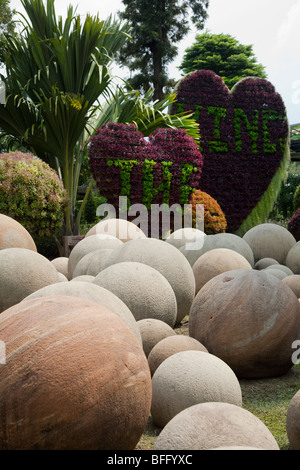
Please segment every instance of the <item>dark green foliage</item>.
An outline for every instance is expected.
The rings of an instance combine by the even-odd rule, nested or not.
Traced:
[[[300,193],[300,189],[298,189],[300,184],[300,173],[289,172],[286,181],[282,183],[281,189],[273,210],[271,215],[275,216],[279,215],[284,218],[291,217],[294,212],[300,207],[300,198],[299,200]]]
[[[15,35],[15,29],[13,19],[14,10],[11,10],[8,0],[0,0],[0,26],[1,30],[0,37],[0,64],[4,64],[4,51],[6,50],[7,42],[7,35]]]

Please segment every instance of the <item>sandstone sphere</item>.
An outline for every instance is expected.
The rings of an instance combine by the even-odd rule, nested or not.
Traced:
[[[264,378],[278,376],[287,372],[293,365],[291,358],[291,344],[299,337],[300,329],[300,305],[296,296],[287,285],[266,271],[250,270],[235,270],[221,274],[210,280],[199,292],[195,298],[189,315],[189,335],[195,338],[205,346],[209,352],[223,359],[234,371],[239,378]]]
[[[254,268],[259,270],[264,269],[270,266],[275,266],[273,265],[279,264],[278,261],[272,258],[262,258],[255,263]]]
[[[177,334],[165,338],[160,341],[153,347],[148,356],[148,360],[150,371],[152,376],[156,370],[161,363],[166,359],[172,355],[182,351],[189,350],[197,350],[201,351],[208,352],[206,348],[200,342],[195,339],[185,335]]]
[[[175,294],[170,284],[167,280],[160,272],[148,265],[136,262],[121,262],[107,267],[96,276],[93,283],[109,290],[121,299],[128,307],[137,321],[147,318],[155,318],[163,321],[172,327],[175,325],[177,314],[177,304]]]
[[[285,261],[285,265],[292,270],[294,274],[300,274],[300,241],[299,241],[294,245],[292,247],[288,253]]]
[[[73,278],[84,275],[90,275],[95,277],[103,268],[105,262],[108,257],[113,251],[113,249],[104,248],[90,252],[81,258],[78,263],[77,263],[73,272]]]
[[[219,358],[207,352],[196,350],[188,350],[176,353],[164,360],[156,370],[152,378],[152,396],[151,413],[153,421],[157,427],[162,428],[176,415],[185,409],[198,403],[209,402],[222,402],[231,403],[241,407],[242,403],[242,394],[240,385],[236,376],[230,367],[223,361]]]
[[[31,250],[37,253],[37,248],[35,243],[32,237],[28,231],[18,222],[14,219],[10,217],[0,213],[0,250],[10,248],[22,248]]]
[[[73,277],[74,270],[78,262],[87,254],[97,250],[105,248],[110,249],[114,249],[119,247],[124,243],[111,235],[99,235],[101,234],[88,237],[86,237],[76,244],[70,253],[69,258],[68,267],[69,279],[72,279]]]
[[[285,264],[287,255],[290,250],[296,243],[294,236],[285,228],[279,225],[270,223],[263,223],[252,228],[242,237],[249,245],[253,252],[255,262],[263,258],[273,258],[278,261],[279,264]]]
[[[276,265],[272,265],[265,268],[267,270],[275,269],[279,270],[283,272],[287,275],[292,275],[294,274],[292,270],[286,266],[284,265],[278,264],[274,264]]]
[[[162,430],[155,443],[154,450],[211,450],[220,447],[228,446],[249,447],[256,447],[263,450],[280,450],[276,440],[265,424],[257,417],[247,410],[234,404],[215,402],[208,402],[194,405],[182,411],[173,418]]]
[[[76,277],[70,280],[69,282],[93,282],[95,278],[95,276],[87,275],[83,275]]]
[[[281,270],[271,266],[271,269],[267,269],[267,272],[272,275],[276,277],[281,280],[282,280],[289,275],[288,274]]]
[[[174,329],[166,323],[160,320],[156,319],[149,318],[147,319],[143,319],[136,322],[139,328],[142,340],[143,348],[146,357],[148,357],[153,347],[160,341],[165,338],[169,336],[176,335]]]
[[[50,261],[54,265],[58,272],[62,274],[69,280],[68,266],[69,258],[67,257],[58,257]]]
[[[95,225],[87,232],[86,237],[97,235],[107,235],[105,234],[111,235],[119,239],[123,242],[126,242],[130,240],[141,239],[147,238],[146,237],[145,233],[135,224],[124,219],[111,219],[103,220]]]
[[[19,302],[33,292],[47,285],[59,282],[59,276],[57,270],[47,258],[36,252],[23,248],[7,248],[0,251],[0,313]]]
[[[202,231],[198,229],[194,228],[185,227],[185,228],[178,229],[173,232],[167,237],[165,241],[173,245],[178,249],[187,244],[188,244],[188,249],[195,250],[201,248],[204,242],[204,238],[207,235]]]
[[[27,300],[7,310],[0,315],[1,338],[7,344],[7,359],[5,367],[0,368],[1,417],[0,422],[0,449],[5,450],[133,450],[142,434],[148,419],[151,402],[151,376],[146,358],[139,342],[127,326],[111,311],[89,300],[60,296]]]
[[[195,295],[195,280],[192,268],[182,253],[176,248],[170,244],[158,239],[149,239],[142,239],[129,241],[119,248],[116,249],[106,261],[105,267],[121,262],[126,262],[130,261],[143,263],[150,266],[158,271],[167,279],[174,291],[177,303],[177,313],[176,324],[179,324],[182,320],[188,314]]]
[[[211,279],[220,274],[231,270],[240,269],[252,269],[250,263],[240,254],[232,250],[224,248],[216,248],[209,251],[200,256],[193,266],[193,270],[196,283],[196,295],[202,287]]]
[[[69,282],[66,276],[60,272],[58,272],[58,274],[60,282]]]
[[[131,329],[142,345],[141,335],[135,319],[133,315],[129,309],[120,298],[115,295],[110,291],[104,288],[89,282],[79,281],[77,282],[58,283],[47,286],[36,291],[23,300],[27,300],[36,298],[61,295],[66,296],[77,297],[87,299],[105,307],[114,313],[125,322],[127,326]]]
[[[288,408],[286,416],[286,429],[291,450],[300,450],[300,389],[293,397],[290,402]]]
[[[286,277],[281,281],[283,282],[290,287],[293,292],[294,292],[298,299],[300,298],[300,276],[299,274],[297,275],[291,275]]]

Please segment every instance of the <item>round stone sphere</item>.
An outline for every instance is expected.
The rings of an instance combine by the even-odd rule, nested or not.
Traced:
[[[175,294],[170,284],[167,280],[160,272],[148,265],[137,262],[121,262],[103,269],[95,278],[93,283],[109,290],[121,299],[128,307],[137,321],[147,318],[155,318],[165,322],[173,328],[177,317],[177,304]]]
[[[0,213],[0,250],[10,248],[22,248],[31,250],[37,253],[37,248],[35,243],[32,237],[28,231],[18,222],[14,219],[10,217]]]
[[[296,243],[294,236],[285,228],[279,225],[270,223],[263,223],[252,228],[242,237],[249,245],[253,252],[255,262],[263,258],[272,258],[278,261],[279,264],[285,264],[287,255],[290,250]]]
[[[176,415],[183,410],[198,403],[209,402],[213,401],[231,403],[242,407],[242,395],[240,385],[236,376],[230,367],[223,361],[219,358],[207,352],[196,350],[188,350],[179,352],[165,359],[156,370],[152,378],[152,396],[151,413],[154,424],[161,429]]]
[[[286,277],[281,281],[283,282],[289,287],[290,287],[293,292],[294,292],[298,299],[300,298],[300,276],[299,274],[297,275],[291,275]]]
[[[281,280],[282,280],[289,275],[288,274],[281,270],[276,268],[274,264],[274,268],[272,265],[269,270],[268,268],[267,270],[266,268],[267,272]]]
[[[292,246],[288,253],[285,261],[285,265],[292,270],[294,274],[300,274],[300,241],[299,241],[294,245]]]
[[[142,340],[143,348],[146,357],[148,357],[153,347],[160,341],[165,338],[169,336],[176,335],[174,329],[166,323],[157,319],[150,318],[146,319],[143,319],[136,322],[139,328]]]
[[[204,242],[204,237],[208,236],[204,232],[200,230],[195,228],[186,227],[184,228],[178,229],[173,232],[164,240],[179,249],[187,244],[188,244],[188,249],[195,250],[201,248]]]
[[[26,300],[0,314],[1,338],[7,346],[6,366],[0,368],[0,390],[2,411],[0,421],[0,450],[133,450],[142,434],[148,419],[151,402],[151,377],[147,360],[139,342],[122,320],[109,310],[89,300],[62,296],[55,296]]]
[[[80,275],[82,276],[78,276],[70,280],[69,282],[82,282],[80,281],[87,282],[93,282],[95,278],[95,276],[87,275]]]
[[[58,257],[50,261],[54,265],[58,272],[62,274],[69,280],[68,266],[69,258],[67,257]]]
[[[101,221],[95,225],[87,232],[86,237],[97,235],[111,235],[119,239],[123,242],[126,242],[130,240],[141,239],[147,238],[146,237],[145,233],[135,224],[124,219],[117,219],[114,218],[110,219],[106,219]]]
[[[58,283],[49,285],[34,292],[24,299],[23,301],[36,298],[61,295],[66,296],[77,297],[87,299],[105,307],[114,313],[125,322],[141,343],[142,344],[141,335],[135,319],[133,315],[129,309],[120,298],[115,295],[110,291],[104,288],[89,282],[80,281],[76,282]]]
[[[292,275],[294,274],[292,270],[286,266],[284,265],[278,264],[274,264],[276,265],[272,265],[265,268],[267,270],[275,269],[279,270],[283,272],[287,275]]]
[[[60,281],[58,272],[52,263],[44,256],[34,251],[23,248],[7,248],[0,251],[0,313],[21,301],[26,297],[35,291],[43,287]]]
[[[222,447],[256,447],[262,450],[280,450],[276,440],[265,424],[257,417],[247,410],[234,404],[217,402],[207,402],[194,405],[182,411],[173,418],[162,430],[157,439],[154,446],[154,450],[210,450]]]
[[[116,249],[107,260],[104,267],[107,267],[117,263],[130,261],[143,263],[150,266],[158,271],[167,279],[174,291],[177,303],[177,313],[176,324],[179,324],[183,319],[188,314],[195,295],[195,280],[192,268],[182,253],[176,248],[170,244],[158,239],[147,238],[129,241],[119,248]]]
[[[197,350],[201,351],[208,352],[206,348],[200,342],[195,339],[185,335],[177,334],[165,338],[160,341],[153,347],[148,356],[148,362],[150,370],[152,376],[156,370],[161,363],[166,359],[172,355],[182,351],[189,350]]]
[[[113,251],[113,249],[104,248],[90,252],[81,258],[78,263],[77,263],[73,272],[73,278],[84,275],[90,275],[95,277],[103,268],[105,262],[108,257]]]
[[[279,264],[278,261],[272,258],[262,258],[255,263],[254,268],[255,269],[259,270],[264,269],[270,266],[278,265]]]
[[[110,235],[98,235],[93,235],[95,236],[86,237],[77,243],[71,251],[69,256],[68,269],[69,279],[73,278],[75,268],[78,262],[87,254],[97,250],[105,248],[110,249],[114,249],[119,247],[124,243],[116,238]]]
[[[227,271],[238,269],[252,269],[250,263],[241,255],[235,251],[224,248],[216,248],[209,251],[200,256],[193,266],[193,270],[196,283],[196,295],[202,287],[211,279],[216,276]]]
[[[286,429],[291,450],[300,450],[300,389],[293,397],[290,402],[288,408],[286,416]]]
[[[189,335],[195,338],[200,342],[212,353],[224,360],[234,371],[239,378],[263,378],[279,376],[285,374],[293,365],[291,358],[291,345],[300,335],[300,305],[298,299],[288,286],[265,270],[245,270],[235,270],[221,274],[210,280],[199,292],[195,298],[189,315]]]

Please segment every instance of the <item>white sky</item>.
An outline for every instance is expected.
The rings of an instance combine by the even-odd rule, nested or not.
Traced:
[[[300,122],[300,0],[210,0],[209,17],[204,27],[212,33],[219,34],[229,34],[245,45],[253,44],[253,49],[258,61],[265,66],[268,77],[282,97],[286,106],[289,120],[291,124]],[[121,0],[56,0],[56,11],[58,15],[64,16],[69,4],[77,6],[77,13],[84,15],[88,13],[93,15],[99,13],[100,17],[104,19],[120,10],[125,9]],[[178,78],[182,75],[177,68],[181,62],[185,49],[195,42],[196,30],[192,30],[179,45],[179,52],[175,61],[169,67],[170,76]],[[15,9],[19,12],[23,11],[20,0],[10,0],[10,9]]]

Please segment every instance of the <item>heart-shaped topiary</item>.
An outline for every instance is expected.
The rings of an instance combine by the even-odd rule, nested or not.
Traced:
[[[117,215],[124,211],[124,207],[119,207],[119,196],[127,196],[127,209],[131,206],[138,204],[144,205],[150,213],[152,205],[166,204],[170,207],[175,204],[182,206],[188,203],[193,189],[198,188],[203,162],[202,156],[197,144],[193,138],[188,136],[185,129],[159,128],[146,140],[141,132],[139,132],[134,124],[126,124],[110,122],[100,127],[89,143],[89,164],[91,171],[101,195],[115,208]],[[126,215],[129,221],[130,216]]]
[[[289,129],[285,106],[281,97],[268,80],[251,77],[243,79],[236,84],[230,92],[220,76],[211,71],[199,70],[188,75],[181,80],[176,87],[177,100],[171,112],[188,111],[192,112],[200,127],[201,143],[201,151],[204,161],[199,189],[206,192],[217,200],[226,216],[228,232],[235,232],[242,235],[253,226],[263,222],[268,216],[278,196],[282,181],[286,175],[286,168],[290,159],[289,146]]]

